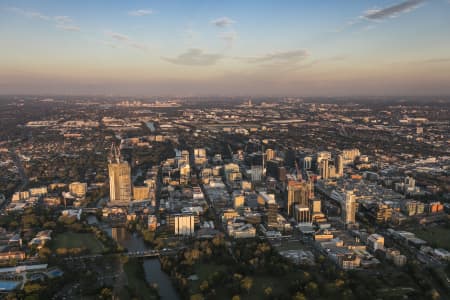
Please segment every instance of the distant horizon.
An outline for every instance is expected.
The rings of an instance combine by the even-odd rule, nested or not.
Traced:
[[[59,97],[66,97],[70,98],[75,97],[87,97],[110,98],[114,98],[122,100],[146,100],[150,101],[161,100],[178,100],[201,99],[211,98],[211,100],[229,99],[262,101],[269,99],[270,100],[282,100],[288,98],[292,98],[308,100],[316,100],[320,98],[334,100],[363,100],[378,99],[397,98],[396,101],[409,100],[421,100],[450,101],[450,94],[446,95],[334,95],[262,95],[213,95],[215,94],[207,95],[198,94],[200,95],[116,95],[94,94],[37,94],[4,94],[0,93],[0,98],[8,97],[25,98],[43,98],[37,100],[44,100],[47,98],[55,100],[63,100],[61,99],[52,99]],[[89,100],[87,99],[79,99],[82,100]]]

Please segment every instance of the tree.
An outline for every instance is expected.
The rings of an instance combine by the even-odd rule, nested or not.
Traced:
[[[190,296],[190,300],[202,300],[204,299],[203,295],[199,294],[195,294]]]
[[[272,289],[270,286],[264,289],[264,294],[268,297],[272,295]]]
[[[297,292],[293,297],[292,299],[295,300],[306,300],[306,299],[305,295],[299,292]]]
[[[314,282],[309,282],[306,286],[306,290],[307,294],[312,296],[316,296],[318,292],[318,285]]]
[[[100,293],[99,298],[99,299],[103,300],[107,300],[112,299],[112,290],[109,288],[103,288]]]
[[[209,286],[208,281],[204,280],[200,285],[200,289],[202,292],[206,292],[204,291],[208,290]]]
[[[241,281],[241,288],[242,288],[247,291],[248,294],[251,288],[252,288],[253,282],[252,278],[248,277],[244,277]]]
[[[32,283],[30,284],[25,284],[24,289],[25,293],[27,294],[31,294],[39,292],[42,288],[43,287],[39,284],[37,283]]]

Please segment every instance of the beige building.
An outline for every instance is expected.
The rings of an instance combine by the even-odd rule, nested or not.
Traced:
[[[343,216],[343,220],[345,224],[353,224],[355,223],[356,205],[356,199],[354,194],[353,191],[346,191],[345,194],[344,205]]]
[[[87,184],[85,183],[78,182],[74,182],[70,184],[69,185],[69,192],[74,196],[79,198],[83,198],[86,196],[87,188]]]
[[[131,200],[132,187],[131,178],[131,169],[129,164],[125,161],[121,161],[118,148],[114,150],[113,158],[108,165],[109,174],[110,190],[110,203],[114,205],[127,205]]]
[[[312,190],[312,186],[310,182],[289,181],[287,188],[288,195],[287,196],[286,210],[288,215],[292,217],[293,213],[294,205],[297,204],[301,207],[309,207],[309,199],[312,198],[313,194]]]
[[[245,199],[244,195],[240,194],[238,195],[234,195],[233,203],[233,207],[236,209],[240,207],[243,207],[244,205]]]
[[[133,199],[138,201],[151,199],[150,198],[150,190],[148,186],[134,186],[133,189]]]

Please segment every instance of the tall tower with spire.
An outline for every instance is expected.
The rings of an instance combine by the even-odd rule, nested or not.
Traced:
[[[128,205],[131,200],[132,185],[131,184],[131,170],[130,166],[127,161],[122,160],[120,153],[120,149],[116,146],[112,144],[108,167],[109,172],[110,190],[110,205]]]

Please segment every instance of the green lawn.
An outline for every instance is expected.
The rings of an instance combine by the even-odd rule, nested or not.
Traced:
[[[428,242],[431,246],[439,248],[443,248],[450,251],[450,230],[449,228],[439,227],[427,227],[429,228],[419,229],[414,231],[417,237],[418,237]]]
[[[84,248],[88,249],[90,253],[96,254],[97,253],[101,253],[104,249],[104,248],[101,242],[97,240],[95,236],[91,233],[82,233],[66,232],[57,235],[52,241],[52,246],[53,250],[60,248]]]
[[[156,291],[149,286],[145,279],[144,268],[143,270],[142,262],[137,259],[129,259],[127,263],[126,262],[124,266],[124,270],[127,276],[128,286],[125,290],[120,293],[120,299],[159,299],[157,291]]]

